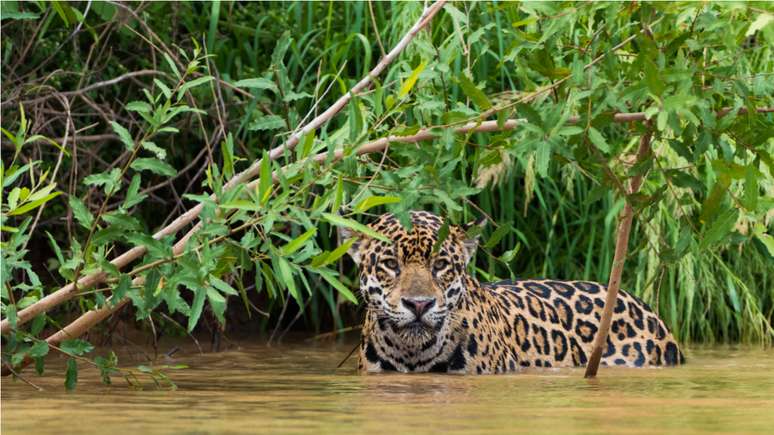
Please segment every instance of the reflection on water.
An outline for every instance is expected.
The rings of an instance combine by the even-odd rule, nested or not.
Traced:
[[[335,366],[352,348],[348,345],[298,343],[278,346],[243,345],[240,350],[206,355],[180,352],[164,363],[187,364],[190,369],[168,372],[179,388],[175,391],[129,390],[119,377],[110,388],[99,383],[97,371],[83,367],[76,393],[64,392],[61,362],[56,362],[44,377],[27,376],[46,391],[38,392],[19,381],[2,379],[2,434],[123,433],[275,433],[279,432],[358,433],[507,432],[584,433],[599,431],[617,433],[769,432],[774,428],[774,351],[746,348],[689,349],[687,366],[667,369],[601,369],[599,379],[585,380],[581,369],[549,369],[510,375],[474,376],[436,375],[356,375],[354,358],[338,371]]]

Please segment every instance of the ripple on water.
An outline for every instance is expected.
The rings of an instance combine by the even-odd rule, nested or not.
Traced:
[[[397,374],[360,376],[355,373],[353,358],[340,370],[334,367],[352,348],[348,345],[310,345],[304,342],[271,347],[244,344],[239,350],[205,355],[181,352],[165,363],[186,364],[190,368],[169,373],[178,386],[176,391],[128,390],[118,377],[110,388],[100,384],[96,371],[82,368],[77,392],[67,394],[62,387],[62,364],[55,362],[44,378],[29,375],[31,380],[46,389],[42,394],[17,381],[2,379],[2,434],[125,433],[243,433],[320,432],[352,433],[405,432],[416,433],[457,432],[508,432],[517,431],[554,433],[597,432],[634,433],[672,432],[689,433],[710,431],[715,433],[768,432],[774,425],[774,353],[769,350],[735,347],[698,348],[688,352],[688,365],[677,368],[647,369],[601,368],[598,379],[584,380],[582,369],[533,370],[519,374],[492,376],[416,375]]]

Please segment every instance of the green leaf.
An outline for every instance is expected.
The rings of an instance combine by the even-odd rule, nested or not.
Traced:
[[[479,109],[484,110],[490,109],[492,105],[487,96],[479,89],[476,86],[466,75],[462,74],[457,77],[459,85],[460,85],[465,95],[473,101]]]
[[[236,199],[220,205],[219,204],[219,208],[226,209],[231,209],[251,211],[259,211],[263,208],[258,204],[254,202],[242,199]]]
[[[420,75],[426,66],[426,61],[423,60],[412,72],[409,76],[403,83],[401,87],[399,92],[398,97],[401,98],[407,95],[415,85]]]
[[[213,275],[210,275],[209,278],[211,284],[223,293],[228,295],[237,296],[239,293],[230,285],[226,282],[218,278]]]
[[[73,25],[79,22],[72,8],[67,3],[60,0],[52,0],[51,4],[53,8],[67,26]],[[3,8],[6,6],[3,4]]]
[[[509,223],[505,223],[500,225],[492,234],[485,244],[482,246],[486,249],[490,249],[496,246],[503,237],[508,234],[512,231],[512,227]]]
[[[163,55],[170,69],[178,79],[181,79],[182,77],[175,63],[171,57],[165,52],[163,52]]]
[[[92,2],[92,8],[97,15],[105,22],[111,21],[116,12],[116,6],[110,3],[106,2]]]
[[[726,237],[731,231],[733,229],[738,217],[738,210],[734,209],[730,209],[720,214],[709,226],[704,233],[704,236],[699,245],[699,250],[703,250],[720,241]]]
[[[316,228],[313,228],[300,235],[280,248],[280,255],[286,256],[291,254],[296,251],[304,245],[308,239],[312,237],[316,234],[317,230]]]
[[[62,192],[54,192],[44,197],[31,202],[29,202],[7,213],[8,216],[20,215],[28,212],[44,204],[54,198],[62,194]]]
[[[300,294],[298,291],[290,264],[287,260],[282,257],[278,257],[277,260],[278,268],[279,270],[277,271],[282,279],[282,282],[288,290],[291,295],[301,307],[304,305]]]
[[[648,87],[650,91],[654,94],[658,96],[662,95],[664,91],[664,81],[659,77],[656,66],[653,61],[647,58],[643,61],[643,65],[645,76],[645,80]]]
[[[93,216],[82,201],[78,197],[74,196],[69,196],[68,203],[71,209],[76,220],[85,228],[90,229],[92,225],[94,220]]]
[[[526,26],[535,22],[539,20],[537,16],[531,16],[527,18],[512,23],[512,27],[517,28],[521,27]]]
[[[128,209],[132,207],[137,204],[141,203],[147,196],[146,194],[140,194],[139,191],[141,180],[140,174],[135,174],[132,179],[129,186],[124,200],[121,207],[124,209]]]
[[[154,78],[153,82],[154,82],[155,85],[159,87],[162,93],[168,101],[170,99],[172,95],[172,91],[171,90],[168,86],[158,79]]]
[[[432,248],[432,253],[435,254],[439,251],[442,245],[447,238],[449,234],[450,223],[448,219],[445,219],[443,223],[439,229],[437,239]]]
[[[194,297],[193,301],[191,305],[190,314],[188,320],[188,324],[187,328],[188,332],[192,332],[197,324],[202,312],[204,306],[204,302],[206,297],[206,290],[202,288],[198,287],[194,289]]]
[[[96,246],[100,246],[108,242],[114,241],[120,239],[125,233],[125,229],[120,226],[112,225],[102,229],[95,232],[91,242]]]
[[[69,358],[67,362],[66,374],[64,383],[66,390],[71,391],[75,389],[77,382],[78,374],[77,361],[73,358]]]
[[[160,301],[157,293],[159,285],[161,282],[162,275],[158,268],[153,268],[145,275],[145,282],[143,288],[143,295],[144,309],[149,311],[155,308]]]
[[[356,242],[356,238],[351,238],[343,243],[334,250],[332,251],[326,251],[314,257],[310,267],[319,267],[327,265],[333,263],[346,253],[352,245]]]
[[[132,101],[125,105],[126,110],[139,113],[143,113],[148,114],[152,112],[152,108],[149,103],[142,101]],[[122,127],[119,125],[120,128],[124,128]],[[114,128],[115,131],[115,125]]]
[[[42,340],[35,342],[30,349],[28,353],[30,357],[35,358],[39,358],[45,356],[49,353],[49,346],[47,342]]]
[[[177,98],[179,101],[185,93],[191,89],[211,81],[215,78],[211,76],[203,76],[190,81],[186,82],[182,85],[178,91]]]
[[[263,205],[267,202],[271,195],[273,180],[271,166],[271,161],[268,152],[264,151],[261,161],[260,176],[258,191],[258,196],[260,204]]]
[[[20,12],[18,8],[18,1],[2,1],[2,7],[0,7],[0,20],[4,20],[8,19],[15,20],[28,20],[35,19],[39,18],[39,14],[32,12],[28,11]]]
[[[744,191],[743,204],[746,209],[753,212],[757,210],[759,193],[757,169],[752,165],[748,165],[745,172]]]
[[[31,323],[30,332],[31,336],[36,336],[42,331],[46,324],[46,314],[41,314],[36,316]]]
[[[521,246],[520,242],[519,244],[517,244],[515,248],[507,251],[502,254],[499,259],[503,262],[505,263],[509,263],[513,260],[520,250]]]
[[[755,34],[758,31],[764,28],[771,23],[774,22],[774,15],[770,13],[764,12],[759,14],[755,20],[750,25],[748,29],[744,35],[748,37]]]
[[[114,306],[120,302],[127,294],[131,288],[131,280],[129,275],[124,274],[120,276],[119,281],[117,285],[112,291],[112,298],[109,303]]]
[[[335,225],[349,228],[372,238],[386,242],[391,244],[391,239],[376,231],[354,220],[335,215],[328,213],[322,213],[322,217],[329,222]]]
[[[522,103],[517,105],[517,111],[520,115],[525,117],[529,123],[541,128],[541,129],[545,130],[543,127],[543,121],[539,113],[533,108],[528,104],[524,104]]]
[[[730,178],[722,174],[715,183],[710,193],[702,204],[702,208],[699,220],[702,222],[708,222],[709,220],[713,219],[723,199],[730,184]]]
[[[134,148],[134,141],[131,135],[127,129],[119,124],[113,121],[110,122],[112,128],[129,151],[132,151]]]
[[[146,170],[164,176],[171,177],[177,174],[176,169],[167,163],[154,158],[138,158],[133,161],[130,166],[133,170],[140,171]]]
[[[221,143],[221,152],[223,159],[223,173],[227,178],[231,178],[234,173],[234,144],[233,135],[230,131],[225,139]]]
[[[373,207],[386,204],[398,203],[401,201],[401,197],[390,196],[372,196],[364,199],[357,204],[354,209],[356,212],[360,213],[364,212]]]
[[[598,149],[604,153],[610,153],[610,148],[604,137],[597,129],[593,127],[589,127],[588,135],[589,139]]]
[[[143,141],[141,144],[142,148],[146,150],[155,154],[158,159],[163,160],[166,158],[166,150],[158,146],[154,143],[150,141]]]
[[[334,197],[334,201],[331,207],[331,210],[338,211],[344,199],[343,180],[340,174],[337,179],[336,192]]]
[[[290,91],[283,97],[282,101],[285,102],[293,102],[301,99],[310,98],[312,97],[312,95],[308,93],[304,92],[298,92]]]
[[[774,237],[765,233],[757,234],[756,237],[766,248],[770,256],[774,258]]]
[[[280,116],[276,115],[266,115],[258,118],[253,121],[248,125],[247,129],[250,131],[260,131],[281,129],[286,127],[285,122]]]
[[[348,105],[348,117],[349,139],[350,143],[355,143],[357,140],[359,135],[362,130],[363,122],[362,116],[358,102],[357,98],[353,96],[351,100]]]
[[[95,186],[102,186],[106,194],[111,194],[121,185],[121,170],[118,168],[114,168],[108,172],[103,172],[92,174],[84,178],[82,182],[86,185]]]
[[[226,307],[226,300],[223,295],[222,295],[214,289],[208,287],[206,294],[211,308],[213,313],[220,323],[221,325],[225,324],[225,319],[224,315]]]
[[[6,305],[6,318],[12,329],[16,329],[17,327],[17,308],[15,304],[9,304],[11,305]]]
[[[251,78],[237,81],[234,86],[241,88],[257,89],[264,90],[269,90],[278,95],[279,91],[274,82],[268,79],[264,78]]]
[[[70,340],[65,340],[58,346],[62,351],[67,354],[76,356],[80,356],[90,352],[94,349],[93,345],[86,341],[81,339],[68,339]]]
[[[341,295],[348,300],[354,304],[358,304],[358,301],[355,295],[329,271],[322,269],[324,270],[317,270],[318,274],[324,278],[329,284],[338,290]]]

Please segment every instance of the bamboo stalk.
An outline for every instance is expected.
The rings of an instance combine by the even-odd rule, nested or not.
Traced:
[[[379,76],[398,56],[418,33],[426,26],[443,6],[446,0],[439,0],[428,7],[410,30],[378,64],[346,94],[341,97],[325,111],[310,121],[307,125],[293,133],[283,144],[269,151],[269,159],[275,160],[284,154],[285,150],[292,150],[305,135],[317,129],[331,119],[348,104],[352,97],[368,87],[375,77]],[[74,283],[70,283],[17,313],[17,325],[22,325],[37,316],[73,298],[79,289],[88,288],[104,281],[107,276],[101,271],[84,276]],[[203,205],[199,204],[177,218],[168,225],[154,234],[152,238],[159,239],[176,233],[196,219],[203,209]],[[236,175],[224,185],[224,190],[229,190],[259,175],[262,160],[258,159],[249,168]],[[147,249],[142,246],[135,246],[110,262],[119,270],[144,255]],[[7,319],[0,321],[0,333],[7,334],[12,328]],[[193,234],[190,230],[184,239],[188,238]],[[198,230],[198,223],[193,229]],[[210,198],[217,199],[214,194]]]
[[[585,378],[591,378],[596,376],[604,347],[608,336],[612,319],[613,309],[616,305],[624,265],[628,250],[628,245],[633,217],[633,208],[631,202],[627,199],[621,215],[617,232],[616,244],[613,263],[608,285],[601,321],[593,343],[592,352],[587,365],[585,373]],[[653,131],[649,128],[641,138],[636,161],[638,163],[644,161],[650,152],[650,144]],[[639,174],[631,178],[629,190],[630,195],[638,192],[643,180],[643,176]]]

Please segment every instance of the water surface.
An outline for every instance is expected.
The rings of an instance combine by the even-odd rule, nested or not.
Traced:
[[[335,368],[352,345],[302,342],[269,347],[244,343],[236,350],[202,355],[186,348],[165,363],[189,365],[187,369],[168,372],[178,388],[174,391],[128,389],[121,378],[114,379],[114,386],[101,385],[96,370],[82,367],[77,391],[68,394],[63,387],[63,362],[54,360],[43,378],[26,371],[28,379],[44,389],[41,393],[18,380],[2,379],[2,434],[54,434],[269,433],[426,433],[449,432],[491,433],[508,432],[568,433],[606,432],[611,433],[772,433],[774,429],[774,351],[727,347],[688,349],[688,365],[677,368],[649,369],[603,368],[596,380],[585,380],[581,369],[535,369],[521,374],[481,376],[433,375],[356,375],[354,356],[340,370]],[[122,358],[123,364],[132,364],[131,358]]]

